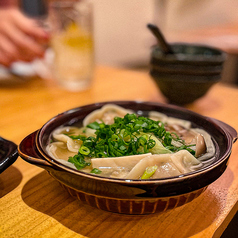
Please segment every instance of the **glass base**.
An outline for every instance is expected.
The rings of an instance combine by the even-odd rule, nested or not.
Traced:
[[[87,79],[83,80],[81,79],[78,81],[72,81],[58,80],[59,85],[65,89],[67,90],[76,92],[83,91],[89,88],[91,84],[91,80]]]

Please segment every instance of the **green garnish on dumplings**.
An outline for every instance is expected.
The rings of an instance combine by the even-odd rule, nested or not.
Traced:
[[[165,130],[163,122],[155,121],[149,118],[141,116],[137,116],[136,114],[126,114],[123,118],[119,117],[114,117],[114,123],[110,125],[105,124],[102,120],[101,124],[97,122],[90,123],[87,127],[95,130],[95,137],[91,136],[90,137],[80,136],[69,136],[73,139],[80,139],[82,143],[77,155],[73,157],[70,157],[68,161],[75,164],[76,168],[80,169],[90,165],[90,163],[85,162],[85,157],[94,158],[119,157],[123,156],[143,154],[149,153],[156,154],[174,153],[182,149],[187,149],[190,153],[195,154],[193,150],[186,145],[184,141],[180,139],[175,133],[171,133]],[[179,141],[183,146],[177,147],[172,144],[172,140]]]

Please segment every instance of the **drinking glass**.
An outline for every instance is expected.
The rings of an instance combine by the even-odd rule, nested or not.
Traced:
[[[92,81],[94,70],[93,28],[93,16],[92,5],[90,2],[81,0],[75,1],[71,1],[55,1],[50,4],[49,11],[49,25],[51,33],[51,47],[54,53],[53,68],[53,76],[57,81],[57,82],[68,90],[77,91],[83,90],[89,87]]]

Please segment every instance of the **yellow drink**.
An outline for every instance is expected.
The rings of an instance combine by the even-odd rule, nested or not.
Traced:
[[[54,52],[54,63],[53,67],[54,75],[57,80],[61,85],[70,90],[76,91],[81,90],[86,88],[90,85],[93,74],[94,62],[93,41],[92,36],[91,29],[86,30],[86,29],[80,26],[78,19],[71,20],[68,16],[72,15],[67,13],[68,20],[60,27],[52,33],[51,46]]]

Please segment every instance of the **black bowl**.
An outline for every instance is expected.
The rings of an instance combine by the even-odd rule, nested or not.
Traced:
[[[11,141],[5,139],[1,137],[0,138],[0,173],[7,169],[7,168],[15,162],[18,157],[17,146],[16,144]]]
[[[170,209],[183,205],[191,201],[200,195],[207,187],[210,184],[223,174],[227,166],[227,163],[231,153],[232,146],[237,137],[237,132],[230,126],[214,119],[205,117],[185,109],[172,105],[166,105],[150,102],[120,101],[110,102],[98,103],[84,106],[70,110],[56,116],[49,121],[39,130],[26,137],[20,144],[18,150],[21,157],[28,162],[43,168],[47,170],[71,195],[92,206],[105,210],[119,213],[130,214],[147,214],[164,211]],[[100,177],[96,175],[82,172],[68,167],[52,158],[47,154],[46,147],[52,131],[61,126],[71,125],[75,123],[79,123],[91,112],[99,108],[108,103],[113,103],[128,109],[131,109],[138,113],[147,116],[149,111],[157,111],[174,117],[191,121],[193,126],[206,130],[212,137],[216,150],[215,158],[213,162],[196,171],[182,175],[169,178],[145,180],[130,180]]]
[[[160,89],[163,95],[169,100],[167,101],[174,104],[183,105],[194,102],[197,99],[205,95],[212,85],[220,81],[223,68],[223,64],[226,58],[226,54],[222,51],[218,49],[202,45],[184,44],[171,44],[174,54],[169,54],[165,55],[157,45],[152,49],[150,65],[150,74]]]

